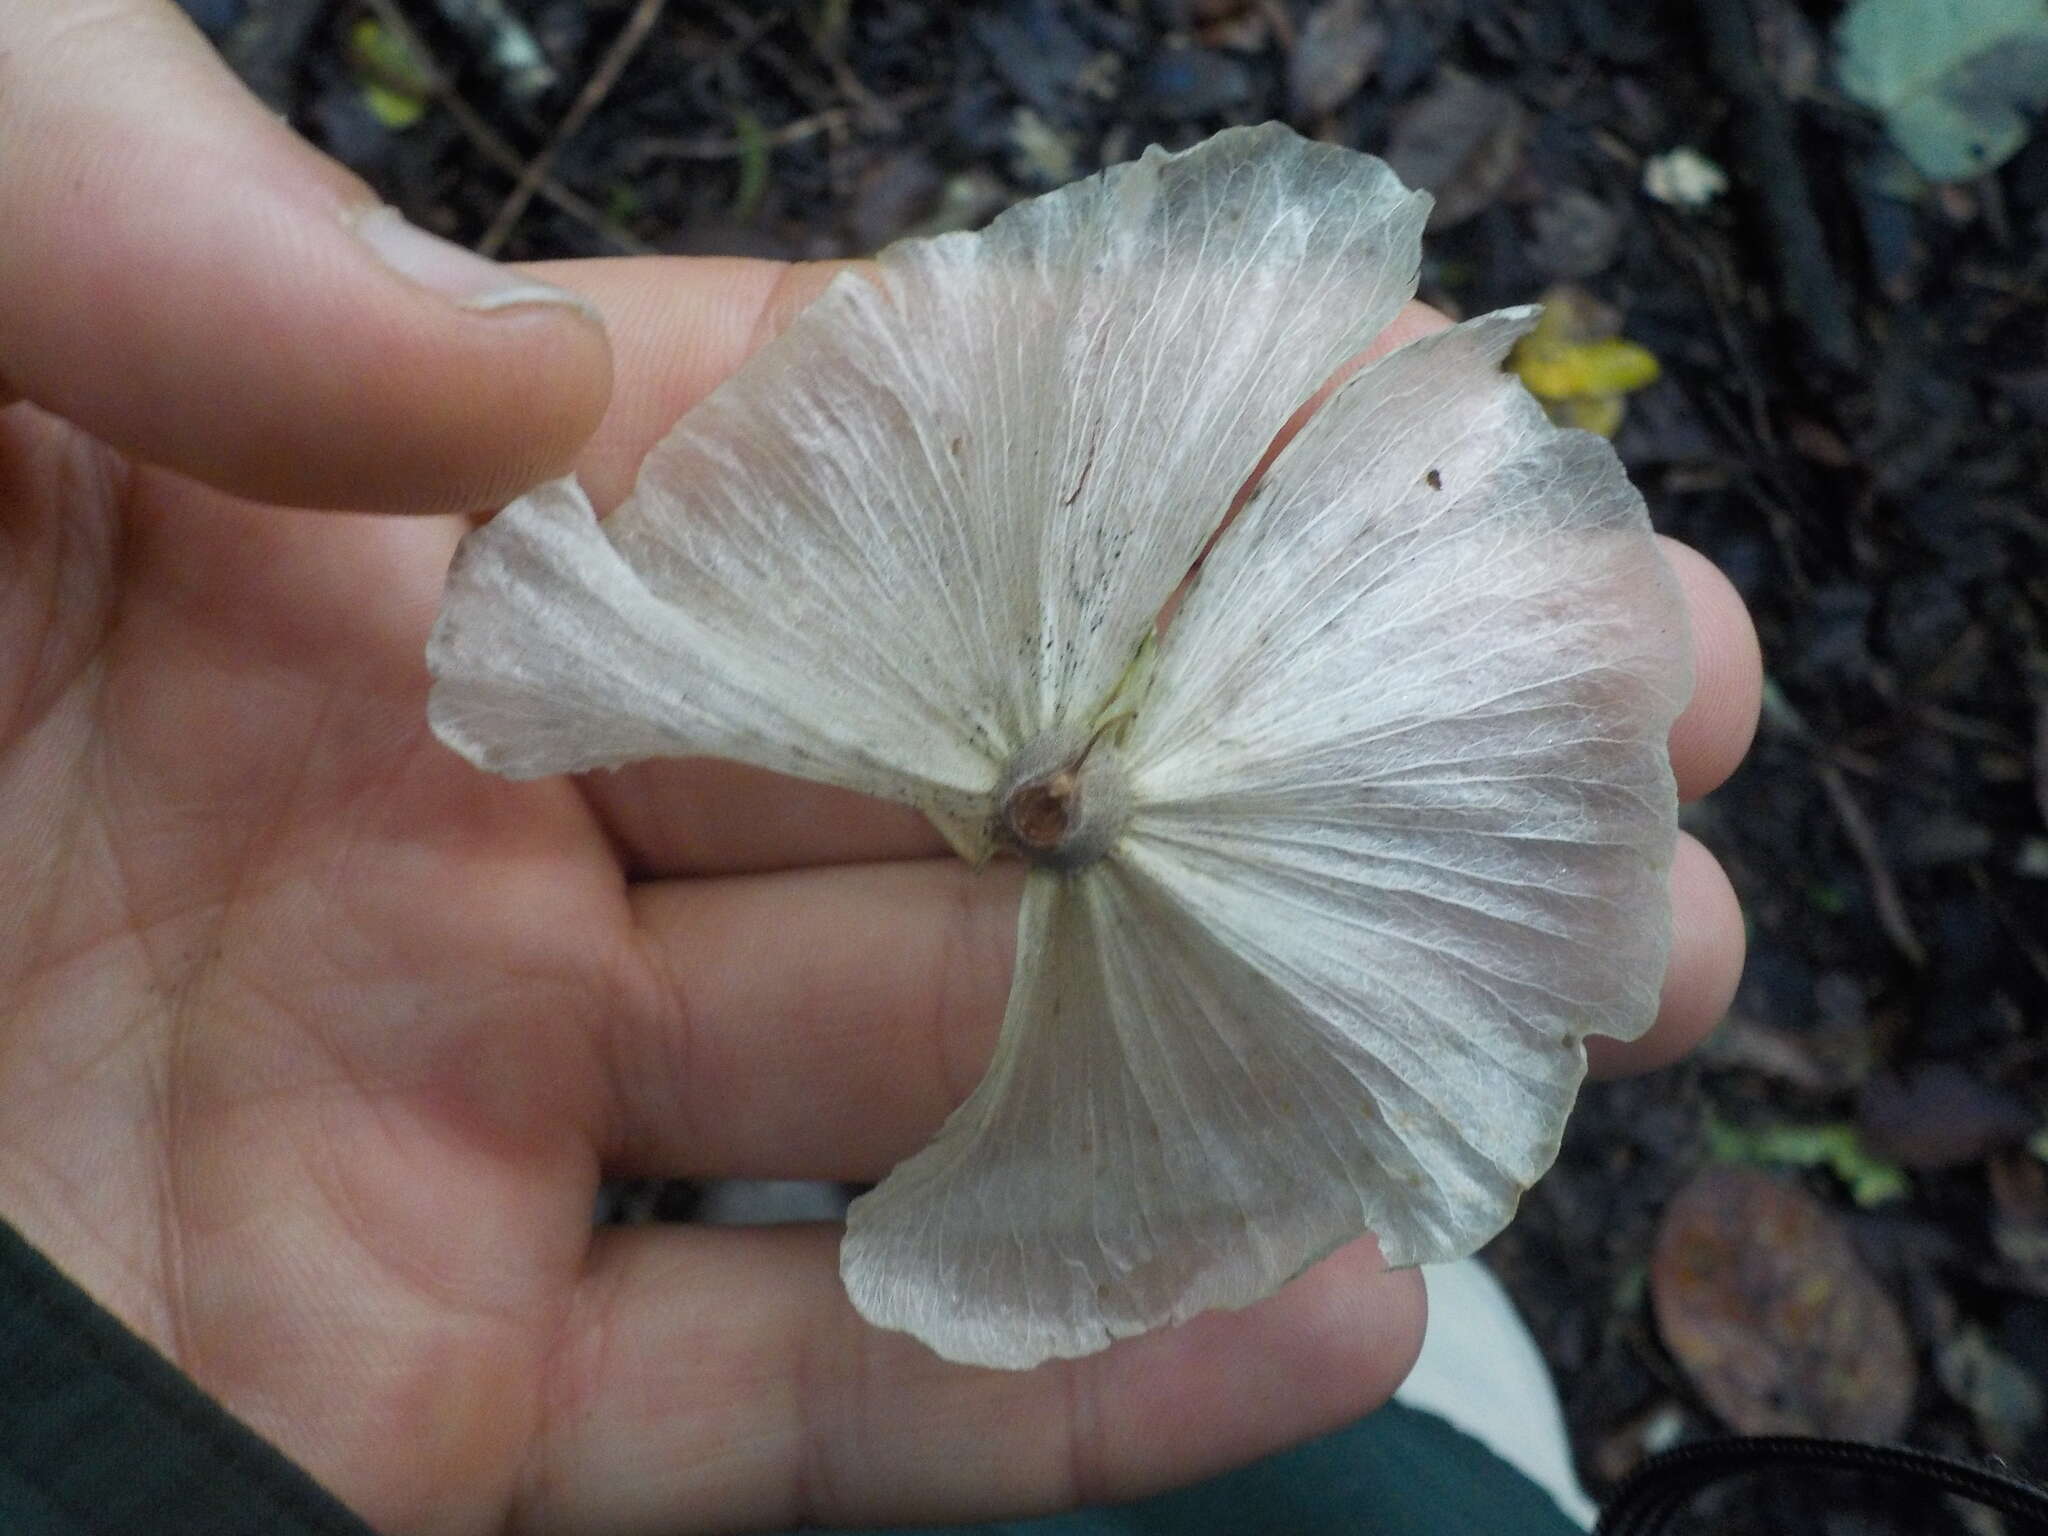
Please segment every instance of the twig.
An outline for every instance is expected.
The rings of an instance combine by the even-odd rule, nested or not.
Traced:
[[[1876,832],[1838,767],[1824,757],[1814,757],[1815,770],[1850,843],[1864,867],[1879,922],[1891,943],[1917,969],[1926,966],[1926,949],[1913,926],[1880,847]]]
[[[1707,38],[1709,60],[1734,102],[1729,128],[1760,202],[1775,256],[1785,308],[1800,320],[1826,359],[1846,369],[1857,366],[1859,354],[1856,332],[1829,257],[1796,144],[1791,114],[1761,65],[1749,0],[1694,0]]]
[[[513,231],[563,147],[605,99],[664,10],[667,0],[641,0],[540,152],[528,162],[476,248],[483,256],[494,256]]]
[[[452,77],[393,0],[366,0],[381,22],[418,64],[434,95],[478,153],[516,180],[526,169],[526,160],[504,141],[452,85]],[[536,188],[537,195],[620,251],[635,255],[655,254],[655,248],[633,236],[584,199],[554,179],[546,177]]]
[[[732,136],[693,138],[647,138],[634,145],[631,153],[636,163],[642,164],[659,159],[673,159],[711,161],[738,158],[761,146],[777,148],[800,142],[844,125],[849,115],[849,108],[835,107],[765,131],[751,143]]]
[[[1760,445],[1742,458],[1723,466],[1740,483],[1753,502],[1764,511],[1766,525],[1795,589],[1803,595],[1812,587],[1800,550],[1801,534],[1798,518],[1774,482],[1767,484],[1760,465],[1775,465],[1775,454]],[[1703,389],[1696,395],[1731,441],[1743,446],[1742,428],[1732,407],[1713,390]]]
[[[1808,749],[1815,772],[1854,852],[1862,863],[1879,923],[1893,946],[1916,969],[1925,968],[1928,954],[1912,923],[1882,851],[1875,829],[1839,768],[1827,755],[1826,749],[1790,702],[1774,687],[1767,685],[1764,694],[1765,715],[1783,728]]]
[[[1988,874],[1979,863],[1971,863],[1967,872],[1976,890],[1987,902],[2030,966],[2044,982],[2048,982],[2048,950],[2044,950],[2034,937],[2038,926],[2015,916],[1993,885]]]
[[[641,140],[630,152],[637,165],[660,159],[702,160],[709,161],[736,158],[750,151],[751,147],[734,136],[687,138],[652,137]],[[852,108],[834,107],[765,131],[760,141],[772,149],[787,146],[849,125]],[[898,114],[913,111],[943,97],[943,89],[921,88],[888,98],[882,104]]]
[[[2016,732],[2005,726],[1952,711],[1942,706],[1916,700],[1907,707],[1919,723],[1957,739],[1988,745],[2009,753],[2022,754],[2026,749]]]

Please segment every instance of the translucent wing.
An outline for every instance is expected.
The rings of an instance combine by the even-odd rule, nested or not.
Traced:
[[[1216,552],[1166,638],[1125,753],[1140,810],[1111,858],[1074,876],[1035,873],[1026,893],[1016,983],[992,1070],[936,1141],[855,1206],[841,1263],[851,1295],[871,1321],[912,1331],[948,1357],[1010,1367],[1094,1350],[1115,1337],[1263,1296],[1341,1241],[1370,1230],[1397,1265],[1463,1255],[1496,1232],[1552,1157],[1584,1070],[1585,1033],[1639,1034],[1652,1018],[1669,935],[1664,886],[1676,824],[1664,736],[1688,689],[1683,612],[1640,505],[1604,442],[1555,429],[1496,365],[1529,316],[1507,313],[1411,345],[1358,376],[1305,429]]]
[[[485,768],[517,778],[611,766],[652,756],[720,755],[917,804],[946,825],[982,819],[995,768],[956,731],[909,693],[867,713],[829,693],[833,680],[807,676],[782,656],[715,627],[654,592],[608,536],[579,485],[566,479],[537,488],[460,546],[427,656],[437,681],[429,702],[433,726],[443,740]]]
[[[624,761],[650,751],[716,753],[904,798],[988,791],[1008,754],[1045,730],[1087,719],[1108,697],[1151,624],[1277,428],[1341,361],[1370,342],[1412,290],[1426,198],[1405,191],[1381,163],[1271,127],[1230,131],[1178,156],[1159,152],[1006,212],[986,231],[893,246],[868,272],[844,274],[794,325],[688,416],[646,460],[634,495],[595,531],[556,486],[515,504],[465,542],[433,649],[436,724],[457,748],[501,771],[530,775]]]
[[[1362,1108],[1396,1124],[1408,1156],[1384,1168],[1373,1226],[1391,1263],[1416,1263],[1468,1253],[1507,1221],[1521,1190],[1549,1165],[1582,1074],[1586,1033],[1634,1038],[1652,1022],[1669,942],[1666,879],[1677,826],[1665,737],[1690,688],[1684,610],[1636,494],[1603,440],[1554,428],[1498,363],[1529,316],[1494,314],[1400,349],[1351,380],[1278,460],[1256,499],[1222,542],[1162,644],[1154,688],[1127,747],[1139,812],[1128,841],[1176,867],[1174,892],[1215,938],[1316,1018],[1319,1038],[1375,1061],[1402,1084],[1397,1101],[1376,1088]],[[1472,1170],[1464,1195],[1430,1180],[1440,1167]]]
[[[948,1359],[1015,1369],[1092,1352],[1117,1338],[1267,1295],[1315,1258],[1366,1229],[1387,1206],[1386,1184],[1416,1178],[1449,1200],[1491,1197],[1498,1175],[1472,1154],[1420,1168],[1399,1128],[1419,1100],[1400,1078],[1215,938],[1177,894],[1184,877],[1171,858],[1139,850],[1071,876],[1037,871],[1026,885],[1017,976],[994,1066],[935,1141],[852,1206],[841,1266],[854,1305],[874,1324],[910,1331]]]

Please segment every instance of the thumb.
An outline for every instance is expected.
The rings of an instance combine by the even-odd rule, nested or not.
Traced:
[[[234,80],[194,27],[165,0],[97,0],[89,5],[0,0],[0,369],[3,385],[135,457],[183,472],[240,495],[293,504],[423,511],[490,505],[566,468],[603,413],[610,388],[609,346],[594,309],[569,294],[420,231],[279,123]]]

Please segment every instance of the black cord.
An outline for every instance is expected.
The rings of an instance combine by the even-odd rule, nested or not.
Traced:
[[[1593,1536],[1658,1536],[1695,1496],[1710,1485],[1758,1470],[1793,1468],[1848,1471],[1887,1477],[1967,1498],[2039,1528],[2048,1529],[2048,1490],[2009,1474],[1937,1453],[1854,1441],[1788,1436],[1732,1437],[1686,1445],[1651,1458],[1622,1483],[1604,1508]]]

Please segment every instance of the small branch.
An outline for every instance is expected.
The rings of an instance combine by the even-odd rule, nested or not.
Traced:
[[[1763,705],[1768,718],[1785,729],[1810,752],[1813,768],[1850,844],[1862,864],[1879,923],[1892,945],[1916,970],[1926,967],[1927,952],[1913,925],[1884,855],[1875,829],[1839,767],[1828,757],[1825,747],[1788,700],[1767,683]]]
[[[749,152],[750,147],[734,136],[706,136],[693,138],[652,137],[641,140],[630,151],[637,165],[662,159],[710,161],[732,159]],[[852,108],[833,107],[765,131],[762,140],[770,149],[788,146],[851,125]],[[943,97],[943,89],[922,87],[884,99],[881,104],[895,114],[915,111]]]
[[[506,143],[452,85],[452,77],[422,37],[414,30],[395,0],[366,0],[378,19],[418,63],[439,103],[446,109],[472,147],[484,158],[516,180],[527,169],[527,161]],[[654,248],[627,232],[590,203],[550,177],[537,185],[536,194],[616,249],[632,255],[654,254]]]
[[[1706,35],[1709,62],[1728,92],[1734,107],[1728,128],[1760,202],[1776,262],[1784,307],[1800,320],[1826,358],[1842,368],[1856,367],[1859,353],[1856,333],[1829,256],[1797,146],[1792,114],[1760,62],[1749,0],[1694,0]]]
[[[491,257],[504,245],[549,172],[562,148],[605,99],[664,10],[667,0],[640,0],[631,16],[539,153],[521,170],[515,185],[477,246],[479,253]]]
[[[1875,830],[1838,767],[1823,757],[1815,756],[1814,768],[1852,847],[1864,868],[1880,925],[1895,948],[1916,969],[1926,966],[1927,952],[1911,922],[1895,882],[1886,863]]]
[[[643,164],[662,159],[713,161],[737,158],[752,151],[752,146],[732,136],[709,136],[694,138],[650,137],[635,144],[631,152],[636,162]],[[776,148],[800,142],[845,125],[849,114],[847,108],[830,109],[765,131],[757,143]]]

